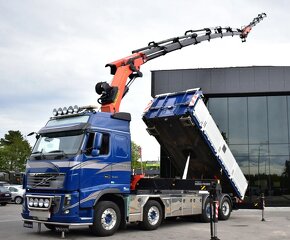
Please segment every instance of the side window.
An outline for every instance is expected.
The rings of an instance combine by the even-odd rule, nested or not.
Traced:
[[[100,151],[100,155],[105,155],[109,154],[109,148],[110,146],[109,141],[110,143],[109,138],[110,138],[109,135],[110,134],[104,133],[102,139],[102,143]]]
[[[102,141],[100,151],[100,155],[105,155],[109,154],[110,145],[109,141],[110,137],[110,135],[106,133],[101,133],[103,134],[102,139]],[[91,155],[93,149],[93,145],[95,133],[89,133],[89,135],[87,143],[86,150],[85,154],[87,155]]]
[[[85,154],[87,155],[91,155],[92,149],[93,151],[93,147],[94,135],[96,134],[92,133],[89,133],[88,141],[87,142]]]
[[[8,189],[12,192],[17,192],[17,189],[13,187],[11,187]]]

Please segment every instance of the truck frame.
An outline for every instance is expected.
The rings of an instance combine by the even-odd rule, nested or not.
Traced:
[[[131,117],[129,113],[119,112],[119,107],[122,99],[134,79],[142,76],[140,66],[150,60],[183,47],[220,37],[231,36],[239,36],[244,42],[252,28],[267,15],[263,13],[258,15],[250,24],[241,29],[224,28],[220,27],[186,31],[185,35],[155,43],[151,41],[147,47],[133,51],[133,55],[108,64],[114,77],[111,84],[102,81],[96,85],[96,92],[101,95],[98,101],[101,105],[101,112],[92,106],[60,108],[53,111],[53,115],[44,127],[36,133],[37,140],[32,153],[27,162],[25,177],[23,182],[26,192],[22,215],[25,227],[33,227],[33,223],[37,223],[39,228],[43,224],[49,229],[64,232],[71,226],[87,225],[96,236],[109,236],[128,223],[138,222],[144,230],[153,230],[158,228],[164,218],[199,215],[204,222],[209,221],[209,204],[208,191],[215,187],[220,204],[220,219],[225,220],[229,218],[235,199],[243,199],[248,184],[203,102],[201,91],[198,89],[156,97],[146,109],[143,118],[148,127],[148,131],[171,153],[172,159],[183,173],[183,179],[167,178],[152,179],[131,175],[131,148],[130,125]],[[173,125],[169,118],[182,124],[176,126],[185,131],[194,133],[184,148],[177,145],[171,149],[166,137],[174,138],[174,134],[156,134]],[[203,177],[199,179],[193,175],[192,160],[194,153],[201,156],[199,164],[211,163],[211,173],[215,173],[215,177],[209,174],[213,179]],[[219,178],[227,183],[226,188],[230,189],[230,194],[223,194]],[[198,139],[202,150],[198,151],[194,139]]]

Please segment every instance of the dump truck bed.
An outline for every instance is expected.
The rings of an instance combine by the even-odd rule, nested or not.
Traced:
[[[171,161],[181,176],[185,168],[186,162],[189,156],[189,164],[188,168],[187,179],[205,179],[216,178],[221,179],[221,184],[224,192],[231,193],[243,200],[247,187],[248,183],[229,148],[203,101],[203,96],[200,89],[192,89],[187,91],[160,95],[154,98],[150,105],[146,109],[143,116],[143,119],[147,126],[147,131],[157,139],[163,149],[168,155]]]

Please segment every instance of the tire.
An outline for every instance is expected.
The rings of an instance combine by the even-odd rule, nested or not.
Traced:
[[[201,222],[208,223],[210,222],[210,201],[209,197],[207,197],[204,203],[201,216],[200,217]]]
[[[149,200],[146,204],[143,210],[143,220],[140,224],[141,228],[144,230],[153,230],[157,229],[160,225],[162,221],[163,217],[163,212],[160,203],[154,200]]]
[[[19,196],[14,199],[16,200],[14,200],[16,204],[22,204],[23,200],[23,198]]]
[[[120,211],[119,207],[114,202],[108,201],[102,201],[96,204],[94,211],[94,218],[93,225],[89,226],[94,235],[99,236],[110,236],[114,234],[118,229],[120,225],[121,214]]]
[[[6,206],[7,204],[7,202],[2,202],[1,204],[2,206]]]
[[[45,223],[45,225],[44,223],[45,227],[52,231],[55,231],[55,225],[51,224],[49,224]]]
[[[229,198],[228,197],[224,197],[221,202],[219,210],[219,220],[228,220],[231,214],[232,208],[232,204]]]

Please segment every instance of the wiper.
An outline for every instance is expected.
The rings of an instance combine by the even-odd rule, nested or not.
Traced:
[[[39,160],[44,159],[45,159],[45,157],[43,153],[43,150],[39,151],[36,151],[31,153],[31,155],[36,155],[32,157],[34,157],[34,158]]]
[[[65,152],[62,150],[54,150],[47,153],[50,153],[48,154],[53,153],[59,153],[58,157],[60,154],[60,156],[65,157],[67,156]]]

